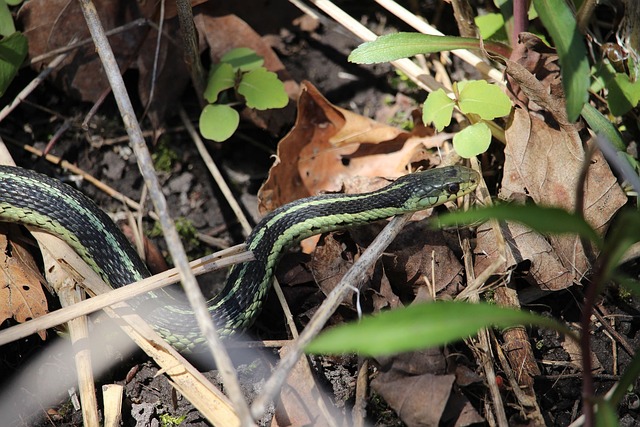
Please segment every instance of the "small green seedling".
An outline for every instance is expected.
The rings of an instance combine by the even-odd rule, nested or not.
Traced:
[[[432,122],[438,131],[442,131],[451,121],[453,110],[456,105],[470,120],[473,124],[454,135],[453,143],[456,153],[465,158],[470,158],[487,151],[491,141],[491,131],[489,127],[484,121],[508,115],[511,109],[511,102],[507,96],[500,87],[490,84],[483,80],[454,83],[454,99],[450,98],[444,90],[440,89],[430,94],[424,104],[423,111],[423,122],[427,124]]]
[[[237,48],[228,52],[221,58],[220,63],[214,66],[210,73],[204,95],[209,104],[202,111],[199,122],[201,132],[204,137],[219,142],[227,140],[238,128],[240,117],[234,106],[243,105],[253,109],[262,110],[281,108],[287,105],[288,99],[284,86],[275,73],[268,71],[263,65],[264,59],[248,48]]]

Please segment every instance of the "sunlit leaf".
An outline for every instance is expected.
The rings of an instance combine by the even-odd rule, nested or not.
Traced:
[[[467,127],[455,135],[453,139],[453,147],[460,156],[464,158],[470,158],[485,152],[489,148],[491,141],[491,131],[487,124],[483,122],[480,122]]]
[[[472,113],[477,115],[484,120],[492,120],[497,117],[502,117],[508,115],[511,109],[511,102],[508,97],[498,85],[490,84],[484,80],[478,80],[474,81],[468,81],[460,90],[458,100],[458,104],[462,112],[466,114]]]
[[[242,79],[238,87],[238,93],[244,96],[248,106],[260,110],[279,108],[286,106],[288,102],[288,97],[283,84],[278,78],[276,74],[263,68],[259,68],[249,72],[242,76]]]
[[[457,49],[479,49],[479,42],[477,39],[448,36],[438,36],[415,33],[396,33],[381,36],[373,41],[364,43],[357,47],[349,56],[348,60],[355,63],[366,64],[385,62],[392,61],[397,59],[410,57],[420,54],[432,53]]]
[[[208,79],[207,86],[204,93],[204,97],[208,102],[212,103],[216,102],[220,93],[225,90],[234,87],[235,83],[235,72],[231,64],[225,63],[220,63],[213,68]]]
[[[505,28],[505,24],[503,16],[499,13],[487,13],[487,14],[476,16],[474,20],[480,32],[482,39],[508,40],[507,34]]]
[[[230,64],[234,70],[239,70],[245,72],[260,68],[264,63],[264,59],[253,50],[245,47],[241,47],[230,50],[221,57],[220,62]]]
[[[451,98],[449,98],[443,89],[439,89],[431,93],[427,98],[423,106],[423,123],[426,124],[433,123],[435,127],[438,131],[441,131],[450,124],[455,103]]]
[[[200,131],[204,137],[219,142],[226,140],[235,132],[239,124],[239,115],[237,111],[226,105],[209,104],[204,108],[200,116],[199,125]]]
[[[16,29],[13,21],[13,17],[8,7],[6,2],[4,0],[0,0],[0,35],[5,37],[10,35],[16,32]]]
[[[381,356],[447,344],[463,339],[474,334],[482,328],[493,326],[504,328],[520,325],[534,325],[553,329],[569,334],[573,337],[573,333],[564,325],[552,319],[528,312],[501,307],[484,303],[478,304],[450,301],[438,301],[433,303],[417,304],[405,308],[387,311],[375,316],[365,317],[361,322],[335,327],[319,335],[305,350],[309,353],[338,354],[355,352],[368,356]]]

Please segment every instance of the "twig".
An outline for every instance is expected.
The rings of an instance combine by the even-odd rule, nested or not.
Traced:
[[[79,0],[83,13],[113,92],[126,129],[131,139],[131,145],[136,155],[141,173],[149,189],[149,193],[160,222],[170,254],[180,274],[182,284],[185,290],[187,298],[194,312],[197,323],[211,351],[224,383],[234,404],[243,425],[253,425],[248,406],[244,398],[234,367],[228,354],[221,343],[203,296],[194,275],[189,268],[189,263],[183,246],[172,219],[168,212],[168,207],[157,178],[151,157],[146,145],[139,125],[135,118],[135,114],[111,47],[105,34],[94,4],[89,0]]]
[[[200,60],[198,45],[198,38],[195,27],[192,13],[191,4],[188,0],[176,0],[177,11],[182,37],[184,52],[184,59],[189,68],[193,85],[201,106],[204,106],[205,74],[204,69]]]
[[[50,62],[48,66],[39,73],[37,77],[32,80],[14,99],[11,103],[5,106],[0,112],[0,123],[26,98],[40,85],[53,70],[61,64],[63,60],[67,57],[68,53],[63,53]]]

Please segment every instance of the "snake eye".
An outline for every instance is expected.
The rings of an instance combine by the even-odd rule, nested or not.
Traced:
[[[447,188],[448,193],[452,195],[455,194],[457,194],[460,190],[460,185],[457,183],[452,183],[454,184],[449,184],[449,186]]]

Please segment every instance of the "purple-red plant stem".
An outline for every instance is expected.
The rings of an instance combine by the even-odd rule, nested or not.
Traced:
[[[608,260],[608,256],[604,251],[596,263],[596,268],[591,282],[587,286],[580,322],[581,326],[580,345],[582,360],[582,368],[583,372],[582,389],[583,408],[584,422],[583,426],[588,427],[593,427],[594,423],[594,390],[592,370],[590,333],[591,315],[595,306],[595,302],[602,286],[603,276]]]
[[[514,0],[513,5],[513,34],[511,40],[512,48],[517,44],[518,36],[520,33],[526,31],[528,24],[528,10],[529,0]]]

